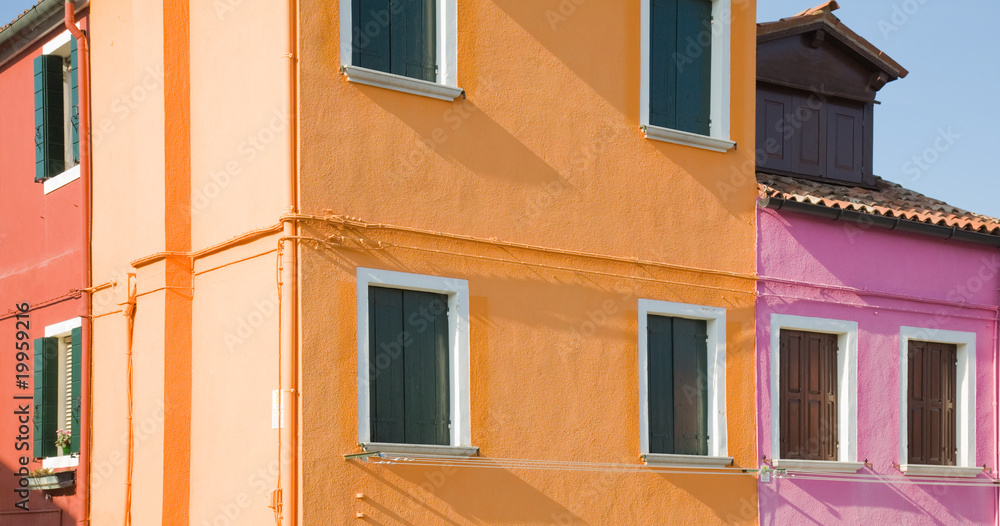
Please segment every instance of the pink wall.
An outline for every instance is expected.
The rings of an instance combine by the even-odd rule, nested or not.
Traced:
[[[1000,250],[966,243],[953,242],[820,219],[801,214],[759,210],[759,293],[757,312],[759,447],[761,456],[772,459],[770,403],[771,313],[854,321],[858,323],[857,459],[872,463],[859,473],[883,475],[886,482],[803,481],[786,478],[760,484],[760,524],[995,524],[997,519],[997,489],[898,484],[913,478],[902,475],[894,465],[899,463],[899,350],[901,325],[976,333],[976,464],[997,468],[994,407],[995,353],[995,310],[967,308],[869,294],[776,283],[766,277],[975,304],[996,305],[1000,276]]]

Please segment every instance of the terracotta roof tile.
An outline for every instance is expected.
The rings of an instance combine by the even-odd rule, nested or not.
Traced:
[[[1000,236],[1000,219],[974,213],[958,208],[880,178],[875,177],[877,189],[847,186],[763,173],[757,173],[758,188],[762,195],[814,205],[918,222]]]

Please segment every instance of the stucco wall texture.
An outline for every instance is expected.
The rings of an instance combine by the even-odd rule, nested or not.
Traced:
[[[195,256],[196,252],[242,234],[275,225],[288,204],[291,171],[291,120],[285,110],[290,96],[288,3],[109,0],[94,4],[95,23],[92,33],[94,144],[93,283],[104,287],[94,295],[94,381],[92,515],[94,524],[123,524],[128,471],[126,358],[129,344],[125,312],[131,273],[135,274],[136,300],[133,343],[134,455],[131,513],[134,524],[275,524],[266,493],[277,485],[277,431],[270,428],[271,391],[277,388],[277,335],[275,257],[276,235]]]
[[[20,477],[16,476],[21,455],[32,456],[32,449],[16,451],[15,444],[19,426],[16,413],[23,404],[31,404],[31,400],[14,400],[14,396],[31,396],[34,391],[15,388],[17,332],[27,328],[12,316],[18,304],[27,303],[34,308],[28,315],[29,365],[34,372],[34,339],[44,337],[46,326],[70,320],[86,314],[85,300],[71,293],[81,287],[84,279],[83,243],[81,237],[83,217],[80,208],[83,192],[80,180],[75,180],[47,194],[43,190],[43,185],[35,182],[34,59],[42,54],[42,46],[66,30],[60,26],[0,68],[0,163],[3,171],[3,181],[0,193],[0,225],[4,226],[0,239],[0,333],[5,351],[0,354],[0,366],[7,374],[0,403],[0,409],[5,419],[2,428],[4,445],[0,450],[0,523],[17,520],[19,524],[52,524],[73,525],[83,514],[83,501],[73,492],[63,492],[48,500],[38,491],[30,492],[28,507],[34,515],[14,506],[22,498],[15,494]],[[87,28],[88,16],[78,16],[81,27]],[[42,468],[41,462],[31,461],[28,470]]]
[[[900,327],[972,332],[976,336],[975,415],[976,434],[975,465],[996,468],[995,405],[995,311],[973,305],[997,305],[999,254],[992,248],[887,231],[846,222],[833,222],[808,216],[763,209],[758,213],[760,293],[757,308],[757,395],[759,403],[758,435],[760,456],[770,459],[779,454],[771,448],[770,386],[771,314],[782,314],[852,321],[858,323],[857,458],[849,460],[871,463],[859,472],[869,481],[798,481],[789,477],[760,484],[760,523],[765,524],[995,524],[997,510],[996,489],[903,484],[908,477],[898,471],[900,439],[899,426]],[[814,284],[821,288],[771,282],[768,277]],[[822,289],[822,285],[854,288],[864,292],[845,292]],[[878,292],[915,297],[911,299],[886,297]],[[932,301],[972,304],[964,308]],[[874,474],[885,478],[871,481]]]
[[[377,524],[502,524],[755,523],[757,514],[756,483],[751,475],[677,475],[465,467],[432,468],[343,461],[343,455],[358,451],[356,267],[467,279],[470,293],[472,443],[488,458],[640,464],[637,344],[638,297],[727,308],[728,319],[728,451],[738,467],[756,467],[753,328],[754,216],[753,144],[755,3],[732,2],[731,136],[741,148],[724,154],[644,139],[639,128],[639,2],[458,1],[458,83],[467,96],[446,102],[348,82],[340,73],[339,4],[309,0],[300,3],[301,212],[345,216],[428,231],[423,233],[389,228],[339,227],[324,221],[304,221],[302,232],[325,239],[331,236],[354,249],[304,242],[301,266],[303,521],[307,524],[338,524],[360,513]],[[727,272],[732,276],[633,263],[627,258]],[[495,240],[535,245],[530,249],[497,246]],[[559,250],[583,251],[599,257],[562,254]],[[475,237],[470,241],[436,233]]]

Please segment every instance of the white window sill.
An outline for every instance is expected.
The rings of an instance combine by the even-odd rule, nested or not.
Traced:
[[[426,81],[360,67],[346,65],[341,68],[343,73],[349,81],[362,84],[400,91],[447,101],[453,101],[464,92],[461,88]]]
[[[863,462],[820,461],[812,460],[803,460],[773,459],[771,463],[774,468],[797,472],[841,473],[856,473],[864,466]]]
[[[479,452],[478,447],[431,445],[386,443],[376,443],[370,442],[361,444],[362,449],[367,452],[378,452],[393,457],[399,456],[414,457],[435,457],[439,456],[452,457],[468,457],[477,456]]]
[[[44,190],[44,194],[48,194],[62,187],[75,180],[79,179],[80,175],[80,165],[78,164],[60,174],[47,179],[43,182]]]
[[[683,131],[664,128],[652,125],[645,125],[641,127],[645,134],[646,138],[656,140],[700,148],[723,153],[736,148],[735,142]]]
[[[984,471],[982,467],[966,467],[950,466],[928,465],[911,465],[904,464],[899,466],[900,471],[907,475],[918,476],[958,477],[965,478],[972,478],[977,476]]]
[[[76,467],[79,463],[79,459],[77,456],[65,455],[66,456],[50,457],[44,458],[42,461],[42,467],[46,469],[55,469],[72,467]]]
[[[656,466],[673,466],[694,467],[719,468],[728,466],[733,463],[733,457],[727,457],[691,455],[659,454],[647,453],[642,455],[643,460],[647,465]]]

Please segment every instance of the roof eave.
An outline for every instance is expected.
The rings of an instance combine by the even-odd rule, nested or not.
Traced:
[[[759,202],[760,206],[777,211],[783,210],[828,219],[832,221],[845,221],[862,225],[867,229],[874,228],[907,232],[943,240],[952,240],[1000,248],[1000,236],[962,229],[956,226],[949,227],[915,221],[904,218],[896,218],[859,212],[851,210],[807,203],[775,196],[765,196]]]
[[[890,75],[893,80],[907,76],[909,72],[902,66],[878,48],[846,26],[835,16],[829,13],[792,17],[773,22],[758,24],[757,29],[757,44],[821,29],[825,30],[839,41],[843,45],[872,66]]]
[[[25,50],[36,44],[54,30],[64,25],[65,0],[42,0],[10,24],[7,28],[0,32],[0,68]],[[78,15],[89,6],[89,0],[76,0],[75,7]]]

